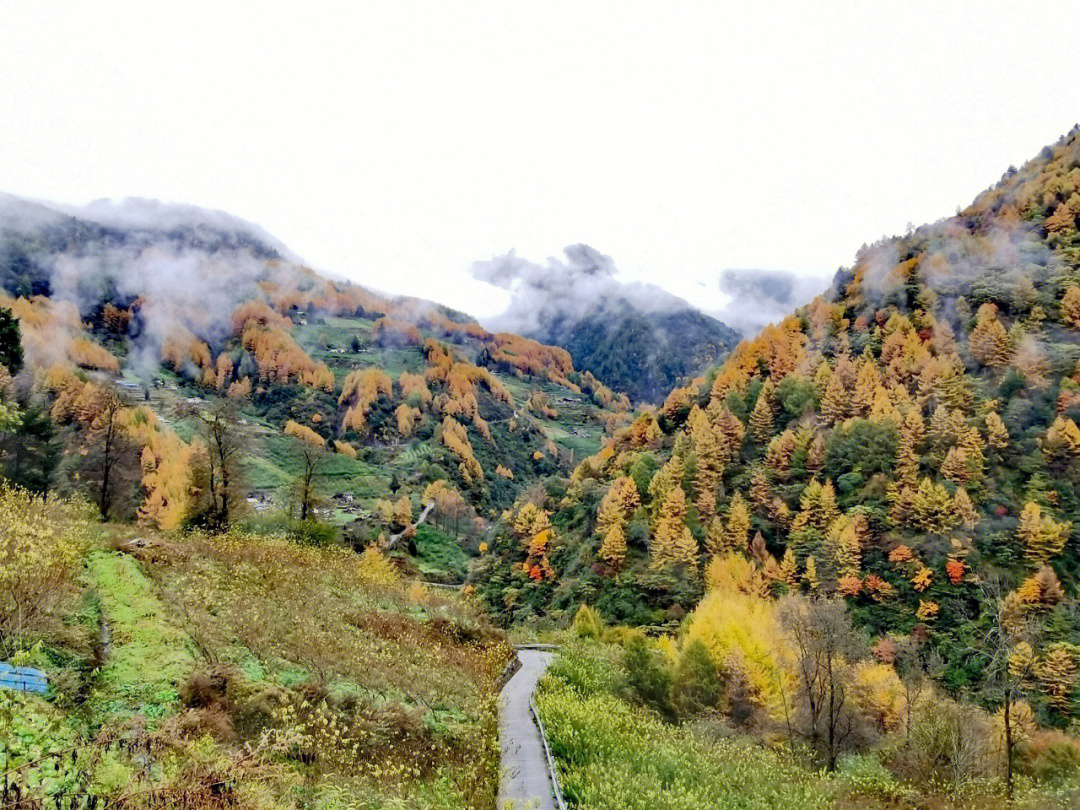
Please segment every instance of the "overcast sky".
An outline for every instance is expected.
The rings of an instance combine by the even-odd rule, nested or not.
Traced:
[[[145,196],[221,208],[263,226],[315,266],[375,287],[433,298],[482,316],[499,311],[507,294],[471,279],[470,264],[510,250],[537,261],[582,241],[611,256],[626,278],[651,280],[710,309],[720,305],[714,279],[723,268],[766,267],[822,276],[851,261],[859,244],[950,213],[1080,120],[1080,83],[1074,79],[1077,39],[1023,2],[785,3],[532,3],[289,3],[287,14],[253,3],[0,2],[0,191],[78,204],[102,197]]]

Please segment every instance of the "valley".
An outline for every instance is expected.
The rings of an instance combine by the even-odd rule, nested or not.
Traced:
[[[381,293],[316,273],[261,229],[220,212],[143,201],[70,210],[4,196],[0,214],[0,660],[43,673],[44,694],[0,688],[4,807],[489,808],[548,798],[545,740],[568,808],[630,808],[1071,808],[1080,801],[1080,227],[1080,130],[1074,129],[949,217],[864,246],[826,292],[743,340],[691,308],[663,314],[612,299],[583,314],[536,305],[546,330],[491,331],[466,315],[429,301]],[[610,259],[579,245],[558,265],[509,268],[542,291],[551,270],[613,289]],[[531,696],[547,737],[531,721]]]

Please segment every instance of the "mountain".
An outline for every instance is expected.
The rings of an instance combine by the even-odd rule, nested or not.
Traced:
[[[42,437],[11,435],[1,463],[20,484],[88,493],[110,517],[148,521],[167,528],[201,522],[238,508],[240,515],[295,503],[287,490],[298,474],[305,437],[335,451],[321,465],[302,512],[318,500],[318,513],[329,517],[330,531],[364,545],[361,535],[389,534],[412,521],[368,521],[384,501],[411,499],[418,515],[429,485],[441,479],[453,492],[452,524],[442,511],[432,515],[438,549],[405,544],[412,555],[403,562],[436,577],[460,579],[478,540],[462,549],[458,540],[476,536],[487,520],[545,475],[569,471],[577,459],[596,451],[605,432],[628,420],[626,398],[575,367],[566,351],[507,332],[490,333],[469,317],[427,300],[389,296],[318,275],[262,229],[222,212],[142,200],[98,202],[82,208],[62,208],[6,196],[0,199],[0,301],[17,319],[26,365],[11,389],[18,408],[41,417]],[[81,451],[93,443],[95,418],[83,405],[117,388],[140,427],[131,429],[129,462],[153,455],[154,474],[128,462],[125,474],[102,485],[101,458]],[[211,481],[198,482],[208,439],[198,408],[230,408],[241,446],[227,498],[212,492],[223,485],[213,464],[204,469]]]
[[[678,621],[709,641],[720,661],[750,653],[700,597],[726,581],[765,601],[787,592],[840,597],[870,639],[888,645],[915,632],[940,657],[939,684],[993,701],[992,652],[971,635],[973,625],[987,633],[1004,609],[1016,623],[1040,627],[1032,646],[1039,657],[1080,639],[1074,617],[1080,558],[1080,273],[1080,130],[1075,129],[1020,168],[1013,168],[959,214],[865,247],[836,277],[830,291],[739,345],[701,381],[672,390],[657,414],[643,413],[577,468],[566,485],[514,505],[492,554],[477,562],[475,581],[492,608],[510,621],[558,620],[582,603],[595,606],[608,621],[650,624]],[[1064,725],[1080,714],[1080,703],[1044,680],[1026,694],[1041,724]],[[525,542],[538,509],[555,534],[541,558]],[[509,588],[521,593],[509,607],[502,596]],[[530,579],[526,570],[539,565],[542,575]]]
[[[474,265],[474,276],[511,291],[512,297],[508,310],[492,322],[495,327],[515,331],[539,341],[567,348],[576,367],[590,372],[610,386],[644,402],[659,402],[675,384],[693,377],[720,360],[738,341],[739,334],[719,321],[653,284],[619,282],[612,259],[581,243],[565,248],[565,262],[553,259],[546,265],[534,264],[511,254]]]

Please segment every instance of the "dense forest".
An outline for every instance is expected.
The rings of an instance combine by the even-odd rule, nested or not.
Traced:
[[[995,773],[1011,792],[1017,772],[1039,767],[1041,755],[1077,762],[1077,559],[1080,356],[1080,135],[1075,129],[952,217],[863,247],[852,266],[837,273],[832,291],[737,346],[721,366],[669,394],[660,408],[643,410],[566,480],[531,493],[508,511],[491,553],[476,563],[477,585],[491,610],[508,622],[541,627],[569,619],[581,605],[592,605],[607,622],[645,626],[661,640],[623,644],[639,700],[668,718],[679,714],[672,690],[701,654],[728,679],[723,703],[730,721],[763,738],[786,737],[810,746],[814,760],[834,770],[845,753],[880,751],[893,776],[968,779]],[[954,746],[974,746],[964,757],[912,764],[926,752],[912,748],[918,718],[945,717],[942,701],[959,700],[951,732]]]

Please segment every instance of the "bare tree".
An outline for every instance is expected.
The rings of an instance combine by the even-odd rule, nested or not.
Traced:
[[[199,432],[206,446],[205,475],[206,479],[205,494],[208,499],[206,518],[209,525],[215,528],[227,527],[235,511],[235,507],[242,494],[241,477],[239,464],[242,448],[242,442],[238,428],[239,418],[237,405],[233,400],[223,399],[204,407],[197,405],[183,405],[179,410],[178,416],[195,418]]]
[[[327,455],[325,445],[320,445],[305,441],[301,441],[300,446],[302,469],[297,481],[297,493],[300,510],[300,520],[305,521],[312,514],[317,500],[316,481],[320,474],[322,465]]]
[[[300,508],[300,520],[305,521],[313,512],[317,497],[316,482],[321,473],[321,468],[328,455],[326,440],[310,428],[291,420],[284,427],[285,434],[296,438],[302,466],[301,471],[294,483],[294,497]]]
[[[909,636],[905,637],[897,642],[895,659],[893,664],[904,690],[905,704],[905,737],[910,740],[913,710],[931,680],[932,674],[941,668],[941,657],[926,644],[927,634],[925,626],[919,624]]]
[[[802,719],[800,731],[824,757],[829,770],[835,770],[839,753],[857,729],[858,717],[849,698],[850,663],[863,655],[863,642],[853,627],[845,605],[841,600],[823,598],[811,600],[798,596],[787,596],[777,606],[781,625],[787,633],[798,679]]]
[[[95,489],[94,498],[104,519],[108,519],[113,511],[115,493],[121,485],[132,483],[137,477],[138,455],[126,428],[126,416],[129,404],[125,397],[110,386],[105,385],[92,389],[92,394],[80,405],[82,412],[79,419],[86,427],[81,452],[81,462],[78,478]]]
[[[991,698],[1002,705],[1005,760],[1006,789],[1009,797],[1013,796],[1014,767],[1016,747],[1025,740],[1023,730],[1017,723],[1016,704],[1024,698],[1032,682],[1036,660],[1034,653],[1041,633],[1041,624],[1032,612],[1010,593],[1000,580],[989,580],[982,585],[983,598],[981,604],[988,605],[987,614],[988,622],[984,636],[977,653],[984,657],[985,687]]]

